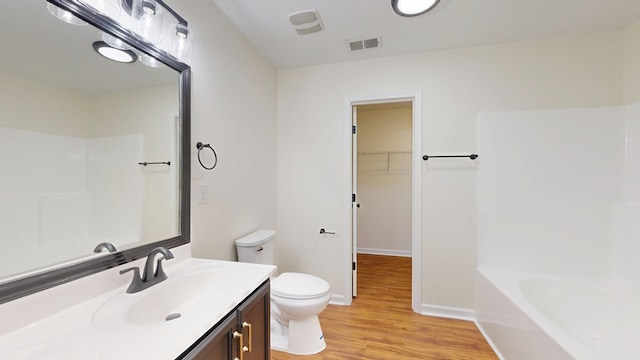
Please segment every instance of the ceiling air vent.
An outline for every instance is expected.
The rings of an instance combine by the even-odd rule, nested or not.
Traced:
[[[373,49],[381,47],[381,37],[373,38],[351,40],[347,40],[348,46],[350,51],[356,51],[369,49]]]
[[[323,25],[320,16],[316,10],[311,9],[294,13],[288,15],[289,20],[298,34],[303,35],[314,33],[323,30]]]

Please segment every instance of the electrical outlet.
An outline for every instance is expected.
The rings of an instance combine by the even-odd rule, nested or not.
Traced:
[[[198,187],[198,204],[207,204],[208,202],[208,184],[199,184]]]

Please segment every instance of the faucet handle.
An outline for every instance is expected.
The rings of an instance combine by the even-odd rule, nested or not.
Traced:
[[[127,268],[119,271],[120,274],[124,274],[128,272],[133,271],[134,272],[132,280],[129,286],[126,291],[126,293],[134,293],[139,291],[143,289],[143,282],[140,276],[140,269],[137,267],[130,267],[132,268]]]
[[[119,271],[120,274],[124,274],[130,271],[133,271],[134,273],[134,277],[138,277],[139,278],[140,271],[139,267],[131,267]]]

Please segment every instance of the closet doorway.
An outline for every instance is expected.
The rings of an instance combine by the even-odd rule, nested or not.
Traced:
[[[420,265],[421,219],[421,195],[419,189],[421,170],[421,140],[421,136],[419,96],[411,96],[374,100],[348,101],[352,134],[349,141],[350,171],[350,223],[351,242],[348,251],[350,264],[349,289],[353,297],[358,297],[358,269],[369,272],[373,270],[371,262],[387,263],[402,257],[405,263],[410,262],[410,270],[405,267],[411,280],[411,309],[419,312],[421,306]],[[367,261],[367,266],[358,267],[358,254]],[[371,273],[361,274],[370,277]]]
[[[355,106],[357,126],[356,159],[354,168],[357,193],[357,218],[354,238],[357,243],[357,268],[361,281],[357,282],[354,296],[376,295],[370,287],[375,286],[375,282],[365,280],[373,278],[381,278],[391,269],[402,269],[404,273],[393,276],[389,283],[397,294],[410,294],[411,286],[410,281],[398,281],[411,279],[410,258],[412,254],[411,232],[412,190],[412,102],[406,101]],[[398,300],[410,304],[410,296],[398,296]],[[379,273],[377,269],[383,270],[385,274]]]

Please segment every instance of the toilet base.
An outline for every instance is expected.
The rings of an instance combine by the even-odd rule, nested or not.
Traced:
[[[271,321],[271,348],[276,350],[298,355],[310,355],[318,353],[322,351],[326,348],[326,344],[319,320],[317,315],[306,319],[296,320],[290,320],[288,325],[283,324],[272,318]]]

